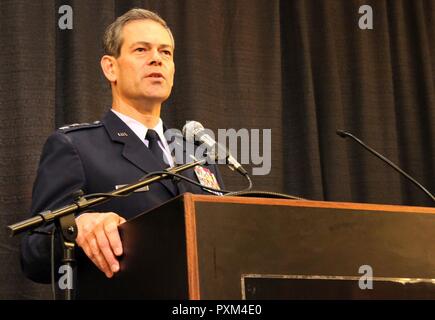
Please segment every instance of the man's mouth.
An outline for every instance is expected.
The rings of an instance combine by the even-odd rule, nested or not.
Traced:
[[[148,74],[147,77],[148,78],[163,78],[164,80],[164,76],[160,73],[150,73],[152,74]]]

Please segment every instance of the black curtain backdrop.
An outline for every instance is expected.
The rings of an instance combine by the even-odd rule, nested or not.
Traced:
[[[176,40],[176,76],[172,97],[165,104],[162,117],[169,127],[181,128],[186,120],[195,119],[216,132],[218,128],[272,129],[272,169],[269,175],[253,177],[255,189],[277,191],[317,200],[322,200],[433,206],[422,192],[380,161],[350,141],[339,138],[334,131],[339,128],[350,130],[399,165],[431,190],[435,190],[434,156],[435,120],[434,100],[435,50],[435,2],[419,0],[322,0],[303,1],[281,0],[228,0],[70,1],[47,1],[0,0],[0,105],[1,109],[0,150],[0,299],[50,298],[49,287],[31,283],[22,276],[18,260],[19,238],[9,238],[5,226],[28,216],[32,186],[42,146],[47,136],[62,124],[96,121],[111,105],[110,89],[100,70],[101,40],[104,29],[117,16],[135,6],[157,11],[168,21]],[[358,8],[365,3],[373,8],[374,30],[360,30]],[[73,30],[59,30],[59,6],[69,4],[73,10]],[[246,186],[242,178],[222,168],[228,189],[238,189]]]

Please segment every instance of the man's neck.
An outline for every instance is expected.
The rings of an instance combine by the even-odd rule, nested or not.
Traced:
[[[115,98],[112,104],[112,109],[123,114],[128,116],[138,121],[144,125],[148,128],[154,128],[157,124],[160,118],[161,103],[142,103],[138,105],[130,103],[126,103]]]

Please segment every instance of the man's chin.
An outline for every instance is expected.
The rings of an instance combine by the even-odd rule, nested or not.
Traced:
[[[155,94],[148,94],[150,93],[143,95],[143,100],[145,101],[149,101],[158,102],[162,103],[168,99],[169,95],[167,94],[159,94],[153,93]]]
[[[144,98],[158,101],[159,100],[163,102],[163,101],[167,100],[170,94],[167,91],[163,92],[156,91],[154,92],[148,92],[144,93]]]

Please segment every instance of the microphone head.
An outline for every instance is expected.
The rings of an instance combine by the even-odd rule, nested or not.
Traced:
[[[337,131],[336,129],[336,134],[343,138],[345,138],[349,135],[348,134],[346,131],[339,129]]]
[[[204,130],[204,128],[202,124],[196,121],[187,121],[182,130],[183,135],[188,142],[195,142],[196,139],[195,139],[200,132]]]

